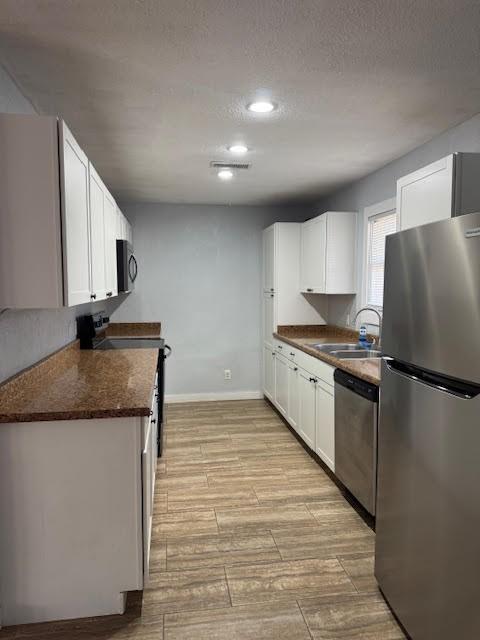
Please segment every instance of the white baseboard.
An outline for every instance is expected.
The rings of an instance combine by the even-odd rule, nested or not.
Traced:
[[[165,404],[211,401],[249,400],[260,399],[264,397],[262,391],[239,391],[237,392],[198,393],[190,394],[165,394]]]

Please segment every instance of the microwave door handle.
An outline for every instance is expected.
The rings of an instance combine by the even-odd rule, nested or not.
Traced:
[[[132,271],[131,267],[133,256],[134,255],[130,255],[129,259],[128,260],[128,274],[131,281],[132,279]]]
[[[134,282],[137,276],[138,271],[138,267],[137,262],[133,254],[132,254],[129,259],[128,264],[128,268],[130,279],[133,283]],[[133,274],[131,268],[132,264],[134,265],[134,269]]]
[[[134,271],[134,276],[132,280],[133,281],[135,281],[137,277],[138,273],[138,265],[136,259],[134,255],[132,255],[133,262],[135,270]]]

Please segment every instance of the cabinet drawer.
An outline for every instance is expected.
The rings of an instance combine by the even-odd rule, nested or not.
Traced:
[[[298,356],[299,351],[290,345],[282,341],[274,340],[274,348],[277,353],[279,353],[289,360],[294,362]]]
[[[318,359],[303,352],[299,351],[297,353],[296,361],[298,365],[313,375],[321,381],[332,387],[334,386],[333,374],[335,369],[336,368]]]

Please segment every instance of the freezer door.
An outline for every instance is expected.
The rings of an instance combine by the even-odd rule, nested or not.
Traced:
[[[382,361],[382,378],[378,435],[378,472],[375,574],[383,593],[401,622],[414,640],[470,640],[480,637],[480,582],[479,577],[480,555],[480,461],[480,395],[467,399],[422,383],[396,370],[394,364]]]
[[[480,213],[474,213],[407,230],[387,237],[386,250],[383,337],[383,352],[396,359],[413,364],[418,367],[466,381],[480,382]]]

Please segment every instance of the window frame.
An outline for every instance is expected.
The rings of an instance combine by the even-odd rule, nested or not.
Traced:
[[[368,253],[369,247],[369,227],[370,219],[380,215],[384,215],[395,212],[396,218],[396,231],[398,231],[399,225],[398,213],[396,205],[396,198],[390,198],[381,202],[368,206],[364,208],[364,223],[363,252],[364,256],[363,263],[362,290],[362,306],[370,306],[383,313],[383,306],[368,304],[368,285],[369,271],[368,273],[369,259]],[[374,314],[369,314],[375,321],[375,325],[378,320]]]

